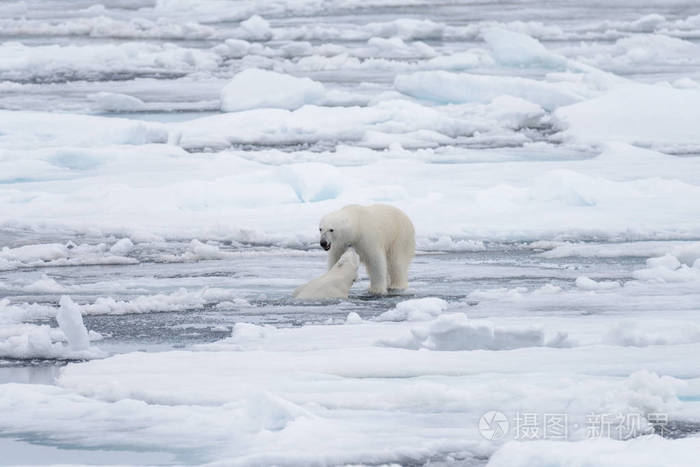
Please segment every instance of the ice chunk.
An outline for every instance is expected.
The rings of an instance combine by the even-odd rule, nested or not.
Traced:
[[[96,245],[85,244],[75,245],[71,243],[65,245],[54,243],[49,244],[34,244],[13,248],[3,247],[0,251],[0,269],[14,269],[24,267],[44,267],[70,265],[101,264],[130,264],[137,263],[137,259],[117,255],[108,251],[106,245],[101,243]]]
[[[271,71],[256,69],[247,69],[237,74],[221,91],[221,110],[231,112],[259,108],[272,108],[295,109],[307,104],[320,104],[324,102],[326,97],[324,85],[308,78],[300,78]]]
[[[71,348],[75,350],[84,350],[88,349],[89,345],[88,331],[83,322],[80,307],[72,301],[69,296],[65,295],[61,297],[59,304],[60,307],[57,313],[56,319],[61,329],[65,334]]]
[[[86,96],[94,102],[93,109],[108,112],[128,112],[141,111],[145,109],[146,105],[142,100],[135,97],[124,94],[105,92],[101,92],[94,94]]]
[[[445,300],[435,297],[425,297],[427,298],[413,299],[404,301],[397,304],[395,308],[385,312],[375,318],[379,321],[417,321],[426,320],[438,315],[448,308],[448,304]]]
[[[545,111],[538,105],[520,98],[505,95],[495,98],[486,108],[486,114],[491,118],[498,122],[498,124],[508,128],[517,129],[529,126],[536,125],[545,114]]]
[[[684,242],[673,247],[670,252],[673,256],[677,258],[680,262],[689,266],[693,266],[697,261],[700,257],[700,242]]]
[[[437,54],[431,46],[419,41],[413,42],[408,44],[398,37],[394,37],[386,39],[379,37],[374,37],[368,40],[367,48],[363,51],[359,55],[375,57],[409,57],[413,58],[420,57],[435,57]]]
[[[246,414],[248,419],[247,424],[249,427],[257,431],[276,431],[284,429],[291,422],[301,417],[316,418],[313,414],[302,407],[298,405],[271,393],[266,392],[264,393],[255,395],[247,400]]]
[[[382,345],[415,349],[425,349],[441,351],[457,351],[483,349],[492,350],[504,350],[545,345],[545,335],[543,329],[536,327],[496,327],[492,323],[484,321],[470,321],[464,313],[443,314],[429,323],[427,327],[420,327],[411,329],[411,336],[392,340],[382,340],[378,342]],[[560,347],[569,345],[566,334],[560,332],[547,345]]]
[[[88,42],[83,45],[26,45],[16,42],[7,41],[0,44],[0,78],[29,80],[33,79],[54,80],[58,76],[73,76],[85,78],[101,74],[112,76],[116,73],[135,74],[141,69],[183,72],[192,71],[214,70],[218,67],[221,58],[212,51],[196,48],[183,48],[171,43],[165,44],[138,42],[130,42],[116,43],[108,41],[96,44]]]
[[[30,263],[38,261],[50,261],[67,257],[68,255],[68,249],[62,244],[53,243],[51,244],[36,244],[23,246],[14,248],[3,247],[0,251],[0,257],[8,260],[12,260],[24,263]]]
[[[514,288],[501,288],[481,289],[477,289],[469,293],[468,298],[474,300],[500,300],[504,299],[511,300],[518,300],[523,298],[526,294],[528,290],[526,287],[516,287]]]
[[[481,31],[481,34],[491,50],[495,58],[502,64],[521,67],[540,66],[561,68],[565,66],[567,61],[564,57],[548,51],[538,40],[524,34],[500,28],[488,28]]]
[[[59,338],[55,334],[55,330],[46,325],[27,325],[9,326],[4,326],[0,328],[0,357],[20,359],[45,358],[55,358],[67,355],[63,350],[64,346],[60,343],[53,343]]]
[[[557,242],[548,244],[541,242],[536,242],[531,246],[548,250],[543,252],[541,256],[548,258],[580,257],[603,258],[632,257],[639,257],[662,256],[671,249],[681,255],[688,254],[686,260],[692,258],[691,251],[697,251],[700,256],[700,243],[690,243],[686,245],[682,242],[650,241],[607,243],[587,242],[583,243]]]
[[[660,257],[651,258],[647,260],[647,265],[652,268],[662,268],[674,270],[679,268],[681,265],[680,261],[673,255],[668,254]]]
[[[123,256],[127,255],[129,253],[133,250],[134,246],[133,242],[128,238],[123,238],[119,240],[110,248],[110,252],[116,255]]]
[[[700,326],[692,322],[673,320],[624,320],[613,326],[602,338],[603,343],[614,345],[642,347],[652,345],[674,345],[700,342]]]
[[[649,258],[646,263],[647,268],[634,271],[633,275],[636,279],[648,281],[665,282],[687,282],[700,281],[700,267],[700,263],[696,260],[690,268],[687,264],[682,264],[677,257],[671,254],[667,254],[661,257]]]
[[[11,305],[5,300],[0,300],[0,358],[29,359],[87,359],[104,357],[104,353],[99,349],[89,346],[90,337],[83,323],[79,308],[66,297],[68,301],[62,300],[57,314],[56,308],[34,304],[25,304]],[[13,323],[14,320],[45,318],[55,316],[61,328],[52,328],[46,325],[39,325],[27,323]],[[68,345],[64,345],[62,341],[68,340]],[[99,337],[93,334],[92,339]]]
[[[597,281],[585,276],[581,276],[576,279],[575,283],[578,288],[585,290],[610,290],[619,288],[621,286],[619,282],[615,281]]]
[[[265,338],[269,333],[274,331],[276,329],[271,326],[261,326],[248,323],[240,322],[235,324],[232,330],[232,334],[231,339],[238,341],[242,341]]]
[[[192,309],[200,309],[207,303],[236,299],[234,291],[225,289],[207,288],[196,291],[188,291],[183,288],[170,293],[164,293],[136,296],[129,300],[117,300],[112,297],[98,297],[95,302],[79,305],[75,304],[80,310],[82,314],[115,314],[144,313],[168,311],[180,311]],[[236,301],[236,306],[246,303]]]
[[[648,146],[690,143],[700,145],[700,134],[695,123],[700,120],[700,90],[676,88],[641,84],[634,84],[613,90],[599,97],[557,109],[554,115],[566,136],[582,141],[616,141]]]
[[[210,245],[202,242],[194,238],[190,243],[190,249],[193,254],[193,257],[204,260],[221,259],[225,257],[225,253],[220,250],[218,246],[214,245]]]
[[[539,105],[548,110],[578,102],[583,98],[568,83],[553,83],[518,77],[487,76],[462,73],[458,74],[445,71],[424,71],[406,75],[400,75],[395,78],[394,86],[398,91],[416,98],[444,103],[488,102],[502,95],[508,95],[521,98]]]
[[[537,346],[544,344],[544,335],[542,330],[537,328],[515,329],[501,329],[495,328],[489,323],[470,323],[465,314],[446,315],[438,318],[429,327],[421,346],[434,350],[465,350],[482,349],[501,350],[522,347]],[[414,330],[414,336],[419,337],[420,333],[416,335]]]
[[[649,14],[641,17],[628,25],[628,29],[635,31],[646,32],[651,32],[657,29],[661,25],[666,22],[666,18],[659,14]]]
[[[315,163],[299,163],[291,165],[286,165],[280,168],[276,174],[280,181],[288,183],[297,195],[300,202],[317,202],[336,198],[342,193],[345,178],[342,172],[337,168],[327,164]]]
[[[372,23],[367,24],[365,27],[370,33],[376,36],[387,37],[399,37],[404,40],[429,39],[440,39],[445,29],[445,25],[424,19],[402,18],[390,22]]]
[[[23,291],[38,293],[64,293],[68,290],[66,287],[60,284],[54,279],[44,274],[41,279],[34,282],[23,287]]]
[[[349,312],[347,316],[345,322],[345,324],[359,324],[363,322],[364,321],[357,312]]]
[[[246,39],[262,41],[272,38],[273,33],[268,21],[258,15],[253,15],[248,19],[240,23],[240,27],[243,31]]]
[[[582,44],[578,47],[571,49],[565,48],[564,52],[576,54],[580,59],[585,57],[585,61],[601,68],[616,71],[625,71],[635,67],[643,66],[649,68],[697,63],[700,48],[692,42],[678,38],[660,34],[636,34],[628,37],[624,37],[613,43],[591,44]]]
[[[483,241],[466,239],[467,240],[455,240],[449,236],[442,236],[436,239],[431,239],[420,241],[418,244],[418,248],[425,251],[483,251],[487,249]]]
[[[209,26],[190,21],[186,22],[174,21],[170,19],[160,18],[156,21],[141,16],[127,20],[118,19],[109,16],[110,12],[102,5],[94,5],[86,9],[76,10],[77,18],[65,17],[59,22],[49,22],[44,18],[38,19],[18,18],[11,20],[3,19],[3,30],[9,35],[22,36],[80,36],[114,38],[170,39],[181,40],[186,38],[193,39],[199,39],[208,38],[216,34],[216,30]],[[93,14],[98,16],[85,17],[85,14]]]
[[[15,148],[34,149],[38,147],[62,146],[77,147],[91,147],[118,144],[138,145],[152,143],[164,143],[168,141],[168,131],[163,124],[155,122],[146,122],[127,119],[102,117],[64,113],[59,115],[54,113],[0,110],[0,143],[6,148]],[[88,133],[85,128],[91,128]]]
[[[208,350],[222,348],[226,350],[242,350],[261,349],[265,348],[266,341],[277,333],[277,329],[273,326],[267,325],[258,325],[250,323],[238,322],[233,327],[230,337],[217,342],[213,344],[204,344],[197,347],[199,349]]]
[[[247,55],[250,51],[253,46],[250,42],[244,40],[238,39],[228,39],[222,44],[216,46],[215,50],[220,54],[226,57],[233,58],[241,58]]]
[[[207,243],[201,241],[197,239],[192,239],[188,246],[188,250],[181,254],[177,255],[170,254],[161,256],[159,259],[166,262],[194,262],[204,260],[217,260],[229,258],[236,255],[231,251],[223,251],[217,244]]]
[[[55,316],[56,310],[54,306],[36,303],[18,303],[12,304],[8,298],[2,298],[0,301],[0,323],[15,323],[28,320],[45,319]]]
[[[424,66],[427,70],[464,70],[474,68],[481,66],[489,66],[494,64],[494,60],[489,53],[481,49],[472,49],[467,51],[459,52],[449,55],[441,55],[427,61]]]

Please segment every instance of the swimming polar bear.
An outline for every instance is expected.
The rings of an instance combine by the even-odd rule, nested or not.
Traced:
[[[297,288],[292,295],[293,298],[304,299],[341,298],[347,298],[351,287],[357,277],[357,273],[360,263],[358,255],[352,249],[348,249],[340,258],[331,269],[319,277]]]
[[[323,217],[320,223],[320,244],[323,249],[329,251],[328,264],[329,270],[350,246],[359,254],[360,261],[366,266],[370,281],[369,292],[375,294],[386,294],[389,289],[405,289],[408,285],[408,269],[415,253],[415,231],[412,222],[404,212],[395,207],[383,204],[376,204],[368,206],[350,205]]]

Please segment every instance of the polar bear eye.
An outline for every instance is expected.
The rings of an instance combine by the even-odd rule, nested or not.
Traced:
[[[329,229],[330,232],[334,232],[334,229]]]

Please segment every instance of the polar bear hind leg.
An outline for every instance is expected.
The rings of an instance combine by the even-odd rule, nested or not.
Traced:
[[[386,294],[388,282],[387,273],[387,261],[386,254],[383,250],[379,249],[370,253],[364,258],[367,271],[370,278],[370,285],[369,292],[373,294]]]
[[[390,250],[387,256],[387,263],[389,278],[389,289],[400,290],[405,290],[408,286],[408,270],[414,255],[415,248],[413,238],[402,238],[401,241],[397,240],[396,244]]]
[[[390,255],[388,259],[389,289],[400,290],[406,289],[408,286],[408,276],[407,271],[410,260],[396,255]]]

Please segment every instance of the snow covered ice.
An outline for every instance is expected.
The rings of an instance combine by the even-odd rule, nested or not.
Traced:
[[[627,466],[694,466],[700,445],[700,15],[697,2],[686,0],[614,0],[590,6],[575,1],[463,2],[396,1],[156,0],[103,1],[27,0],[0,3],[0,464],[238,465],[308,465]],[[326,257],[318,245],[318,219],[346,204],[392,203],[410,216],[416,228],[417,254],[409,272],[409,290],[380,298],[368,296],[364,267],[347,300],[295,301],[291,291],[325,271]]]

